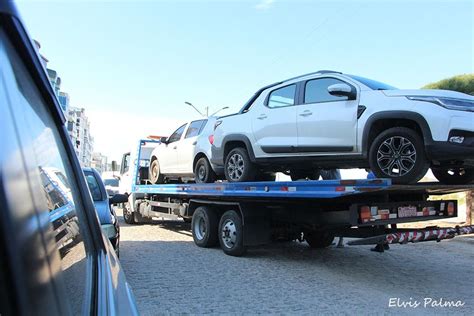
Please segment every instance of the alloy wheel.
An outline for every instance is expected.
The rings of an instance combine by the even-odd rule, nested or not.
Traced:
[[[405,175],[413,169],[416,163],[417,155],[414,144],[407,138],[399,136],[394,136],[385,140],[379,147],[377,153],[377,163],[383,173],[391,177],[400,177]]]
[[[244,158],[239,154],[235,153],[237,154],[234,154],[230,157],[227,165],[227,169],[229,177],[233,180],[239,180],[242,176],[244,172],[245,168]]]

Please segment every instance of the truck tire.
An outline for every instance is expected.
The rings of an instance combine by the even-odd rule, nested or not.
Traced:
[[[212,247],[216,245],[218,241],[218,230],[217,232],[218,225],[218,221],[216,213],[212,208],[206,206],[202,206],[197,208],[194,212],[191,223],[193,239],[196,245],[200,247],[207,248]]]
[[[311,248],[325,248],[329,246],[333,243],[335,236],[331,233],[327,231],[318,231],[314,230],[314,231],[305,232],[304,237],[308,244]]]
[[[153,184],[159,184],[164,183],[164,175],[160,172],[160,168],[159,164],[158,159],[154,159],[150,165],[149,174],[150,178],[150,182]]]
[[[292,181],[303,180],[318,180],[320,177],[320,173],[318,169],[314,170],[305,170],[293,169],[295,170],[290,170],[290,176],[292,180]]]
[[[242,182],[251,181],[255,180],[257,172],[255,165],[251,161],[247,152],[245,148],[238,147],[231,150],[228,154],[225,161],[225,166],[224,170],[226,179],[230,182]]]
[[[432,170],[433,174],[441,183],[451,185],[462,185],[467,184],[474,183],[474,168],[434,168],[433,166]]]
[[[219,237],[219,242],[223,251],[228,255],[235,256],[241,256],[246,252],[246,248],[243,244],[243,229],[242,220],[238,213],[233,210],[229,210],[223,214],[220,220],[218,233]]]
[[[195,166],[194,172],[195,180],[196,183],[214,183],[217,177],[210,164],[206,157],[201,157],[197,162]]]
[[[129,203],[124,203],[123,206],[123,216],[125,223],[130,224],[135,224],[135,218],[133,212],[131,211]]]
[[[429,168],[429,163],[426,157],[424,145],[422,138],[413,130],[405,127],[394,127],[386,130],[381,133],[375,138],[370,147],[369,154],[369,161],[370,167],[374,174],[379,178],[390,178],[394,184],[409,184],[418,182],[426,173]]]

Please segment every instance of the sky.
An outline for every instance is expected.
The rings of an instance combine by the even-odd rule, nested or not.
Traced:
[[[61,89],[70,95],[72,106],[85,108],[91,122],[91,133],[94,138],[94,150],[108,156],[109,160],[120,160],[121,154],[135,148],[138,139],[151,135],[167,136],[183,122],[199,118],[199,114],[183,102],[191,102],[202,111],[208,106],[210,113],[228,105],[220,114],[236,112],[262,86],[291,77],[323,69],[330,69],[371,78],[401,88],[416,88],[454,75],[474,72],[474,41],[473,37],[474,1],[402,1],[297,1],[260,0],[250,1],[47,1],[17,0],[18,8],[31,36],[41,43],[40,53],[49,60],[48,67],[57,71],[62,80]]]

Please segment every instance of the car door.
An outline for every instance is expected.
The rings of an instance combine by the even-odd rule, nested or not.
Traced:
[[[179,142],[181,139],[186,128],[187,124],[184,124],[178,128],[167,140],[166,144],[160,144],[159,154],[158,159],[160,166],[160,171],[164,174],[173,174],[179,171],[178,164],[178,150]]]
[[[1,17],[0,26],[0,112],[2,123],[0,161],[0,196],[2,219],[0,226],[0,251],[2,258],[0,288],[6,286],[8,296],[2,296],[0,314],[4,314],[5,305],[13,314],[75,315],[82,314],[113,314],[122,299],[123,313],[137,314],[136,307],[116,257],[105,245],[92,202],[77,158],[65,128],[56,98],[30,40],[17,20]],[[62,175],[70,190],[70,195],[44,170],[56,170]],[[8,35],[2,29],[7,24],[9,32],[16,39],[14,47]]]
[[[261,150],[263,156],[269,156],[283,154],[294,153],[297,143],[296,114],[296,107],[295,105],[297,84],[291,84],[286,86],[277,88],[270,92],[264,102],[256,104],[251,108],[252,116],[252,124],[253,134],[256,142],[254,147]],[[256,152],[257,157],[260,153]]]
[[[182,140],[179,141],[178,148],[178,162],[179,168],[178,172],[182,174],[186,174],[193,175],[193,161],[194,157],[195,147],[197,143],[197,139],[208,119],[203,119],[201,120],[197,120],[190,123],[188,128]]]
[[[350,153],[356,151],[356,139],[357,117],[358,99],[354,100],[348,100],[348,96],[340,97],[329,94],[328,87],[334,84],[346,83],[340,79],[329,77],[325,77],[309,80],[303,83],[303,90],[301,94],[303,104],[297,106],[297,118],[298,152],[303,153],[321,154],[334,153]]]

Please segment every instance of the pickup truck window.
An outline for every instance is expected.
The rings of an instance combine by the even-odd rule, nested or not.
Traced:
[[[339,84],[344,82],[335,78],[323,78],[307,81],[305,87],[305,92],[304,103],[319,103],[324,102],[341,101],[349,99],[345,96],[340,97],[331,95],[328,91],[328,87],[334,84]]]
[[[270,108],[276,108],[289,106],[294,105],[295,101],[296,84],[291,84],[293,85],[286,86],[273,91],[270,93],[267,106]]]

